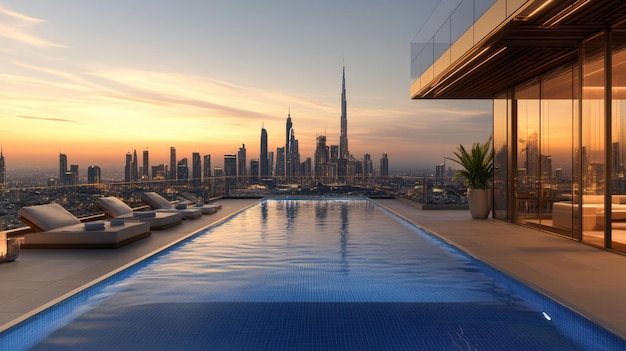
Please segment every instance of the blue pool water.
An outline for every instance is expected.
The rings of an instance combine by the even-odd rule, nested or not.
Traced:
[[[553,302],[450,247],[367,200],[338,200],[266,200],[218,226],[205,231],[167,251],[69,300],[2,336],[0,348],[46,350],[477,350],[612,350],[626,347],[623,341]]]

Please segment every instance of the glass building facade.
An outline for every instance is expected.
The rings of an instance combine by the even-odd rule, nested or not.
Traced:
[[[474,20],[466,31],[432,57],[430,66],[424,64],[424,53],[414,51],[430,47],[413,43],[413,63],[420,60],[419,67],[411,67],[415,80],[410,88],[413,99],[452,98],[492,99],[493,103],[493,145],[495,153],[494,202],[493,217],[538,228],[603,248],[626,252],[626,3],[608,0],[532,1],[491,1],[491,6],[478,15],[474,11]],[[435,31],[433,42],[437,41],[449,21],[460,15],[462,8],[478,4],[484,7],[485,0],[458,1],[458,6],[438,15],[443,26]]]

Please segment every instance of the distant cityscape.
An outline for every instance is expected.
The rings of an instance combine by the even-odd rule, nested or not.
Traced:
[[[126,153],[123,173],[115,174],[107,180],[102,178],[102,169],[97,165],[87,166],[86,179],[79,173],[79,165],[70,163],[67,153],[59,153],[59,173],[44,170],[16,172],[13,180],[8,178],[4,156],[0,148],[0,231],[22,226],[17,217],[17,210],[23,206],[51,202],[59,202],[71,212],[78,216],[87,216],[98,212],[93,206],[93,197],[98,196],[118,196],[131,204],[139,205],[140,193],[149,190],[169,194],[173,201],[177,193],[186,192],[204,199],[221,196],[312,195],[325,196],[334,195],[393,196],[399,195],[426,203],[445,205],[465,205],[464,188],[460,182],[451,180],[452,169],[445,170],[443,165],[436,165],[434,182],[423,181],[414,177],[389,177],[389,159],[387,153],[382,153],[376,166],[370,154],[366,153],[360,160],[349,153],[345,72],[345,66],[342,73],[340,132],[339,144],[328,145],[326,135],[317,135],[314,156],[302,160],[290,111],[285,122],[285,145],[277,148],[275,153],[268,150],[268,134],[265,128],[261,128],[259,157],[248,160],[244,143],[236,154],[225,154],[223,160],[223,168],[211,166],[212,158],[210,154],[191,153],[191,163],[187,157],[178,158],[175,146],[170,147],[170,164],[151,165],[149,151],[143,149],[141,163],[136,150]]]

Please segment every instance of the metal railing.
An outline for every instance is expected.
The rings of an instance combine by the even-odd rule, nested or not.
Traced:
[[[303,177],[256,179],[251,177],[212,177],[204,179],[174,180],[157,180],[130,182],[115,182],[58,186],[41,186],[13,187],[0,189],[0,230],[9,230],[25,226],[18,220],[18,211],[20,207],[57,202],[74,215],[80,218],[101,216],[102,212],[94,204],[96,198],[106,196],[116,196],[132,207],[138,209],[146,206],[141,200],[141,195],[145,192],[153,191],[173,202],[184,200],[183,194],[197,200],[207,202],[212,199],[230,197],[324,196],[381,197],[400,197],[429,208],[463,208],[467,204],[464,186],[461,181],[445,178],[398,176],[386,177],[364,177],[360,176],[341,179],[321,179],[313,177]]]

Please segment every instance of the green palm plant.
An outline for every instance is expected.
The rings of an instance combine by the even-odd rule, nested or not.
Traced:
[[[458,152],[454,152],[455,158],[447,158],[463,167],[463,169],[457,170],[455,174],[455,179],[463,179],[466,186],[473,189],[486,189],[490,187],[490,182],[494,175],[494,153],[491,147],[491,137],[483,144],[478,142],[473,144],[469,152],[462,144],[457,148]]]

